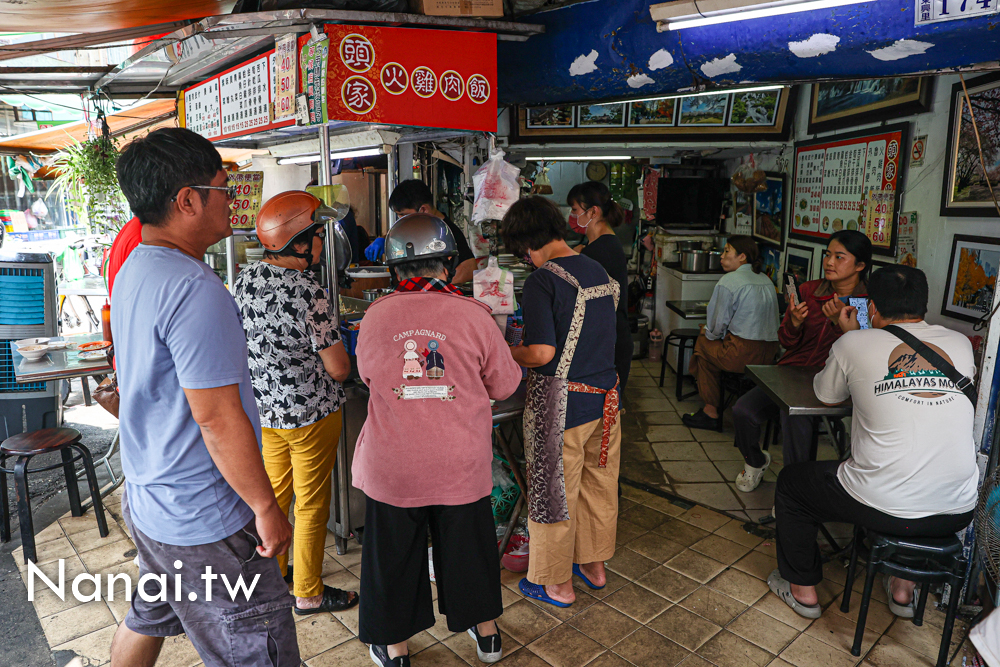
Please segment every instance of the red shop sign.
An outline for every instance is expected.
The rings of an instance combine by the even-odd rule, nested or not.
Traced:
[[[497,128],[496,82],[497,78],[496,35],[487,33],[361,26],[327,25],[325,31],[329,38],[328,107],[330,120],[353,121],[495,132]],[[300,39],[300,48],[308,39],[308,35]]]

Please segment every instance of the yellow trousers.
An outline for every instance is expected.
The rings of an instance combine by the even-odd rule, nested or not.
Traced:
[[[611,430],[606,468],[598,468],[603,427],[600,419],[564,431],[563,462],[566,496],[570,520],[548,524],[541,524],[529,520],[529,566],[527,578],[530,582],[541,585],[553,585],[565,583],[572,578],[572,565],[608,560],[614,555],[616,539],[618,508],[618,482],[620,461],[621,414]]]
[[[334,466],[341,429],[342,411],[338,411],[313,424],[295,429],[262,429],[262,452],[264,465],[280,508],[287,516],[294,494],[295,504],[293,543],[294,558],[293,591],[295,596],[304,598],[319,595],[325,590],[321,576],[331,497],[331,473]],[[277,557],[282,574],[287,574],[288,554]]]

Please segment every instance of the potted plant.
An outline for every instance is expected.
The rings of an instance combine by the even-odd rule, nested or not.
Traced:
[[[56,180],[56,190],[66,196],[67,203],[82,220],[86,220],[91,233],[113,239],[130,216],[130,208],[120,188],[115,168],[118,156],[118,150],[114,139],[107,135],[99,135],[66,147],[56,157],[52,166],[59,174]]]

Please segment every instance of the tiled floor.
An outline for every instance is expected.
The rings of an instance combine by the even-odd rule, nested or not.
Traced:
[[[776,477],[782,466],[781,446],[770,447],[772,463],[760,486],[753,493],[741,493],[735,487],[735,479],[743,468],[743,460],[734,443],[731,409],[724,414],[724,429],[722,433],[686,427],[681,423],[681,415],[695,411],[703,405],[696,395],[682,402],[676,399],[675,376],[668,365],[663,388],[659,387],[660,362],[634,361],[625,395],[626,412],[623,419],[622,476],[626,478],[746,520],[756,520],[769,514],[772,506]],[[833,459],[837,454],[825,435],[818,446],[818,459]],[[685,393],[695,388],[687,380],[684,385]]]
[[[892,616],[878,584],[869,614],[861,658],[849,655],[860,593],[853,594],[851,613],[842,615],[838,607],[846,572],[841,563],[828,563],[820,592],[825,614],[814,622],[800,618],[768,591],[764,578],[775,568],[774,541],[745,532],[743,522],[699,506],[685,508],[626,484],[621,505],[617,554],[608,562],[609,580],[606,589],[592,592],[577,581],[577,603],[565,610],[524,598],[516,588],[521,574],[502,571],[504,614],[498,623],[504,635],[505,665],[512,667],[674,667],[764,667],[845,667],[860,664],[870,667],[920,667],[934,665],[944,615],[929,605],[923,628]],[[99,539],[92,514],[77,518],[66,516],[37,535],[40,568],[51,578],[58,576],[57,559],[64,558],[67,582],[80,573],[126,573],[135,579],[134,550],[121,522],[119,500],[110,497],[107,508],[115,520],[110,537]],[[128,608],[117,589],[115,601],[79,603],[69,594],[64,602],[47,590],[36,591],[35,607],[52,651],[72,651],[81,657],[80,665],[95,667],[109,662],[111,637]],[[296,618],[301,655],[309,667],[359,667],[371,664],[365,646],[357,638],[357,608],[348,612]],[[472,641],[464,634],[452,634],[439,616],[437,625],[410,640],[414,666],[462,667],[479,664]],[[361,549],[354,542],[346,555],[337,556],[330,536],[323,580],[330,585],[357,590]],[[196,667],[201,661],[185,637],[167,640],[158,667]],[[971,650],[964,647],[953,664],[958,665]],[[964,623],[956,626],[955,641],[964,634]]]
[[[671,376],[663,392],[657,387],[659,364],[636,362],[625,401],[622,477],[664,492],[654,495],[625,482],[617,533],[618,551],[608,563],[608,587],[593,592],[576,580],[577,603],[565,610],[524,598],[516,587],[521,574],[502,571],[504,615],[498,622],[504,636],[505,664],[511,667],[711,667],[851,667],[920,667],[934,665],[944,616],[929,603],[922,628],[891,615],[880,583],[876,585],[860,658],[849,655],[861,593],[853,594],[851,612],[843,615],[838,607],[847,573],[842,561],[827,563],[819,590],[824,616],[811,622],[798,616],[770,593],[764,580],[776,566],[774,542],[765,531],[746,532],[745,522],[767,514],[780,464],[780,450],[761,492],[742,495],[731,486],[741,459],[732,445],[731,424],[723,434],[689,429],[680,424],[679,413],[698,409],[697,401],[675,402]],[[119,496],[109,497],[107,506],[113,521],[109,538],[99,538],[92,513],[76,519],[67,515],[37,535],[40,568],[50,577],[58,576],[58,559],[64,559],[67,581],[80,573],[128,573],[135,581],[134,548],[121,521]],[[111,638],[128,608],[118,589],[114,601],[79,602],[69,594],[64,602],[45,589],[36,592],[34,605],[52,651],[75,652],[81,666],[96,667],[109,662]],[[358,667],[371,665],[366,646],[357,639],[357,608],[348,612],[296,618],[300,651],[308,667]],[[437,624],[409,641],[414,667],[479,665],[471,638],[449,632],[442,617]],[[329,535],[323,581],[335,587],[358,590],[361,548],[354,542],[345,556],[338,556]],[[185,636],[167,640],[158,667],[196,667],[202,663]],[[972,651],[967,641],[952,664],[959,665]],[[957,623],[953,643],[965,635],[965,623]],[[669,493],[701,504],[670,499]],[[853,589],[860,591],[864,580],[858,578]]]

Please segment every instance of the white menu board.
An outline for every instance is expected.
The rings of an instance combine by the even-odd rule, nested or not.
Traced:
[[[820,215],[822,203],[824,170],[826,151],[822,149],[800,153],[794,191],[794,206],[793,229],[806,232],[820,232]]]
[[[246,64],[219,77],[222,121],[222,134],[227,135],[240,133],[270,125],[270,74],[269,59],[266,55],[255,59]]]
[[[819,219],[819,231],[825,234],[832,234],[843,229],[860,230],[861,203],[866,193],[865,187],[867,183],[865,163],[866,147],[859,143],[827,149],[822,184],[822,201]]]
[[[297,91],[297,74],[298,68],[297,45],[297,38],[294,34],[276,38],[276,47],[275,52],[271,57],[271,67],[273,86],[273,120],[278,121],[292,118],[295,114],[295,95]]]
[[[218,138],[221,133],[221,110],[219,100],[219,90],[218,79],[212,79],[200,85],[186,91],[184,97],[185,127],[209,139]]]

